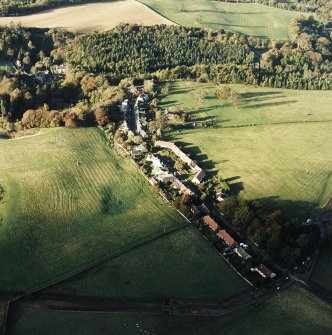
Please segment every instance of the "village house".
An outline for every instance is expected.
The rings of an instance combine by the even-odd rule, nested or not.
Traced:
[[[193,183],[196,185],[200,184],[206,175],[205,171],[204,170],[200,170],[200,171],[196,173],[196,174],[192,180],[192,184]]]
[[[63,64],[60,65],[56,65],[52,67],[54,68],[52,68],[53,73],[61,75],[59,74],[63,74],[62,75],[66,73],[67,69],[67,66]]]
[[[149,184],[153,186],[158,186],[158,183],[156,179],[152,177],[152,178],[149,179]]]
[[[238,247],[234,249],[235,253],[239,256],[245,260],[247,260],[253,257],[247,253],[242,247]]]
[[[139,145],[134,147],[131,152],[132,156],[139,156],[147,153],[149,151],[141,144]]]
[[[151,154],[149,155],[148,155],[146,160],[149,162],[151,162],[152,166],[153,174],[156,176],[163,174],[168,173],[168,171],[167,169],[160,160],[159,158],[152,154]]]
[[[217,236],[222,239],[223,239],[226,244],[231,247],[235,247],[238,243],[228,234],[226,230],[220,230],[222,231],[218,232]]]
[[[197,164],[172,142],[160,141],[156,141],[154,146],[170,150],[178,157],[192,169],[197,172],[193,179],[192,178],[192,183],[196,184],[196,185],[200,184],[206,175],[205,171],[200,168]]]
[[[211,229],[212,230],[215,232],[217,232],[219,229],[219,225],[208,215],[207,215],[203,217],[203,220]]]
[[[121,107],[121,112],[126,113],[127,113],[128,107],[128,99],[126,99],[122,102]]]
[[[123,133],[126,134],[128,134],[129,130],[129,129],[128,125],[126,121],[122,121],[124,122],[119,126],[118,130]]]
[[[277,275],[274,273],[264,265],[262,264],[260,264],[260,265],[254,268],[251,268],[252,273],[253,272],[257,272],[264,278],[269,278],[271,279],[275,277]]]

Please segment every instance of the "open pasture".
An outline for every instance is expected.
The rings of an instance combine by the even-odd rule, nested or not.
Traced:
[[[332,310],[329,304],[320,300],[311,294],[297,287],[293,287],[278,294],[255,307],[251,306],[221,317],[215,317],[168,315],[159,315],[132,313],[118,313],[50,311],[27,309],[20,310],[16,316],[12,319],[8,334],[13,335],[30,334],[41,335],[46,333],[52,335],[58,334],[69,335],[78,334],[82,335],[89,334],[103,334],[131,335],[135,334],[182,335],[235,335],[250,334],[265,335],[294,334],[316,334],[325,335],[330,334],[332,325],[331,316]]]
[[[299,14],[298,13],[253,3],[235,3],[221,2],[210,0],[171,0],[167,1],[163,0],[138,0],[154,10],[158,13],[180,25],[186,26],[219,29],[223,29],[234,32],[263,38],[276,39],[289,39],[289,25],[292,18]]]
[[[300,91],[247,87],[232,85],[233,89],[242,92],[245,100],[237,106],[233,106],[226,102],[215,98],[214,93],[215,88],[209,84],[190,84],[183,82],[171,86],[169,95],[162,100],[162,107],[166,108],[178,103],[190,109],[192,114],[197,115],[201,120],[216,124],[216,128],[177,130],[167,132],[168,138],[177,142],[209,171],[217,173],[229,183],[233,193],[252,199],[261,199],[266,206],[272,209],[282,208],[291,214],[305,217],[318,207],[323,207],[331,199],[332,181],[332,149],[331,122],[332,116],[330,92]],[[198,109],[195,97],[196,91],[203,88],[209,91]],[[239,127],[231,128],[226,126],[241,126],[250,124],[255,126]]]
[[[47,28],[59,28],[75,32],[81,32],[104,31],[109,30],[121,23],[141,24],[145,25],[166,24],[171,24],[173,23],[142,4],[133,0],[124,0],[120,1],[99,3],[94,3],[72,6],[49,10],[34,14],[17,17],[0,17],[0,25],[8,25],[12,22],[19,23],[26,27]]]
[[[233,269],[224,261],[215,248],[211,247],[193,227],[187,227],[138,248],[82,275],[55,286],[47,289],[47,293],[53,293],[70,296],[107,297],[117,300],[125,300],[162,301],[166,299],[207,300],[221,300],[248,289],[249,285],[237,275]]]
[[[29,291],[52,283],[91,265],[103,259],[118,255],[184,224],[183,219],[151,190],[133,162],[127,158],[122,158],[109,150],[107,141],[104,135],[99,129],[93,128],[71,130],[63,128],[45,129],[33,135],[12,140],[0,139],[0,183],[4,190],[4,197],[0,204],[0,255],[2,270],[0,278],[0,290]]]

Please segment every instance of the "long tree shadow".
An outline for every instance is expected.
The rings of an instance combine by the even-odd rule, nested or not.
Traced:
[[[282,199],[278,196],[270,196],[268,197],[264,197],[255,199],[261,202],[264,208],[269,211],[281,210],[283,212],[288,216],[289,216],[303,220],[307,219],[313,212],[320,210],[318,203],[314,202],[300,200]]]

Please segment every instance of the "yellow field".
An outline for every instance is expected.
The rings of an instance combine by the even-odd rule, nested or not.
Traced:
[[[75,32],[107,31],[111,29],[120,23],[142,24],[146,25],[165,24],[173,24],[173,23],[142,4],[133,0],[125,0],[107,3],[96,3],[67,7],[46,11],[36,14],[17,17],[0,17],[0,25],[7,25],[12,22],[19,23],[23,26],[27,27],[48,28],[60,28]]]

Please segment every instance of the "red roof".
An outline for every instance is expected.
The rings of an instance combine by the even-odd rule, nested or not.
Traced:
[[[221,238],[226,242],[224,243],[228,244],[229,246],[233,246],[237,244],[237,242],[225,231],[227,230],[222,230],[216,235]]]
[[[217,231],[219,229],[219,225],[208,215],[207,215],[203,217],[204,222],[214,231]]]
[[[258,271],[262,273],[265,277],[272,277],[270,276],[274,273],[264,265],[262,264],[260,264],[257,268]]]

